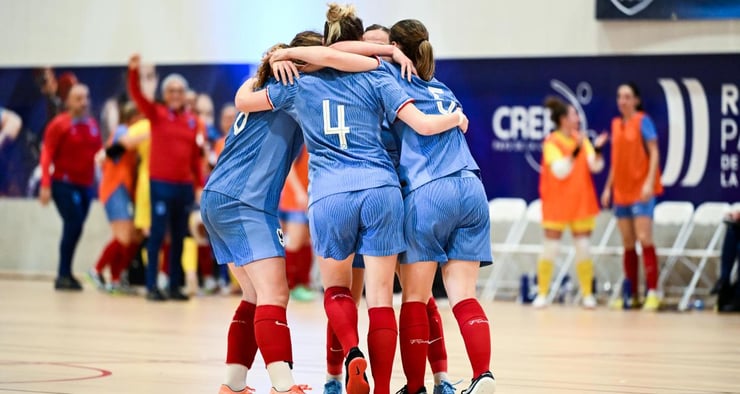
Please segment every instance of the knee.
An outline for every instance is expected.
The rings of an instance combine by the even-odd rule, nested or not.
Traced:
[[[284,307],[287,307],[289,298],[289,292],[287,285],[282,286],[277,286],[265,289],[259,289],[257,293],[257,305],[276,305]]]
[[[589,237],[574,237],[574,243],[576,262],[586,261],[591,259],[590,250],[590,241]]]
[[[560,249],[560,240],[556,239],[545,239],[543,243],[543,250],[541,255],[541,259],[547,261],[554,261],[557,257],[559,253]]]

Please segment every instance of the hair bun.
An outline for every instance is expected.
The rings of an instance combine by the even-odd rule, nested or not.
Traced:
[[[329,8],[326,14],[327,22],[332,23],[337,22],[345,18],[355,18],[355,7],[352,5],[346,5],[342,6],[337,3],[328,3]]]

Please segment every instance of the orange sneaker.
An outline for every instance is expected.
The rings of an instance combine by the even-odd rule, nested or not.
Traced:
[[[235,391],[230,388],[229,386],[225,385],[221,385],[220,389],[218,394],[250,394],[254,393],[254,389],[247,386],[243,390],[239,391]]]
[[[274,387],[272,388],[271,389],[270,393],[273,394],[304,394],[305,391],[310,390],[311,390],[311,387],[307,385],[302,384],[300,385],[295,385],[291,387],[288,391],[282,392],[277,391]]]
[[[349,362],[346,367],[347,378],[346,389],[347,394],[370,394],[370,387],[366,377],[367,362],[364,357],[356,357]]]

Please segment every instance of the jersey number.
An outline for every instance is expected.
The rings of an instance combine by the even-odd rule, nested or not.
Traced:
[[[345,125],[344,105],[337,105],[337,127],[331,127],[330,112],[330,104],[329,100],[323,100],[323,113],[324,131],[325,135],[339,135],[340,148],[345,150],[348,149],[347,139],[346,135],[350,133],[350,128]]]
[[[234,136],[236,136],[240,133],[245,129],[248,117],[248,113],[239,112],[235,120],[235,122],[233,126],[234,132]]]
[[[444,108],[443,103],[442,95],[444,92],[442,89],[433,87],[428,87],[428,89],[433,96],[436,101],[437,107],[440,114],[447,114],[451,113],[455,110],[456,104],[455,102],[451,102],[448,108]]]

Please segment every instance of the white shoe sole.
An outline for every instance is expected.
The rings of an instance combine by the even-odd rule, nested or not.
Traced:
[[[489,378],[485,378],[478,381],[474,388],[465,394],[494,394],[496,390],[496,380]]]

